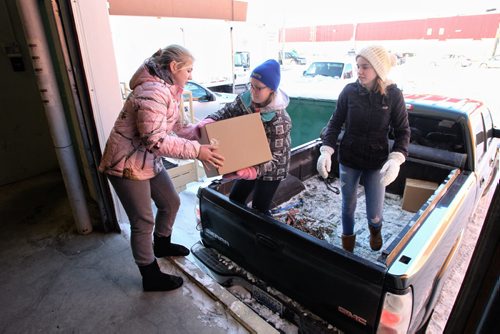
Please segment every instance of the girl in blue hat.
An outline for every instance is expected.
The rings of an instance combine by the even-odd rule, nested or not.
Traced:
[[[198,125],[200,127],[212,122],[252,113],[260,113],[272,155],[272,161],[245,168],[234,173],[224,175],[223,178],[236,179],[228,198],[241,203],[246,203],[249,196],[253,190],[252,207],[268,214],[271,207],[273,197],[281,181],[287,176],[289,168],[291,139],[290,134],[292,124],[286,109],[289,103],[289,97],[279,88],[280,80],[280,65],[275,59],[269,59],[254,69],[250,77],[249,90],[238,95],[234,102],[227,104],[220,110],[201,121]]]

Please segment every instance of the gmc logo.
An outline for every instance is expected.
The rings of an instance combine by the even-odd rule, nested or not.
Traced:
[[[363,318],[340,306],[338,306],[338,311],[344,315],[348,317],[365,326],[366,326],[367,322],[366,319]]]

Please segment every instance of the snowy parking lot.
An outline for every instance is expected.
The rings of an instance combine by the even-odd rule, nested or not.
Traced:
[[[426,63],[420,62],[416,59],[412,59],[403,64],[393,68],[389,77],[406,93],[418,93],[444,95],[449,97],[477,99],[487,104],[493,112],[496,122],[500,124],[500,96],[497,91],[500,83],[500,69],[488,69],[473,65],[468,67],[430,66]],[[313,80],[307,78],[308,87],[304,86],[305,79],[301,76],[306,66],[291,66],[282,69],[282,87],[286,92],[288,87],[292,96],[297,96],[302,92],[303,96],[309,97],[328,98],[330,89],[333,100],[339,94],[343,86],[331,78],[318,77]]]

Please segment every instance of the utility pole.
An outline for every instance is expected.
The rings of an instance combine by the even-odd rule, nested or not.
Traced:
[[[492,55],[491,55],[492,57],[496,55],[497,48],[499,43],[500,35],[500,23],[499,23],[496,34],[495,39]]]
[[[499,43],[500,35],[500,22],[497,28],[494,45],[492,55],[491,55],[492,57],[496,55],[497,48]],[[485,12],[496,12],[497,10],[497,8],[490,8],[485,10],[487,11]]]

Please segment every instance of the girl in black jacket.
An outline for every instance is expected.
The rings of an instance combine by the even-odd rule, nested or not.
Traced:
[[[342,199],[342,244],[344,249],[352,252],[355,244],[354,223],[354,214],[356,207],[357,194],[356,190],[361,177],[363,177],[366,199],[366,207],[370,236],[370,245],[373,250],[379,250],[382,245],[381,229],[383,220],[383,205],[386,186],[395,180],[399,172],[399,167],[406,159],[410,135],[408,117],[402,92],[387,79],[387,75],[394,62],[389,53],[382,46],[370,46],[361,50],[356,59],[358,70],[358,81],[346,86],[339,96],[336,111],[329,121],[321,137],[323,144],[320,149],[321,154],[317,163],[317,170],[322,177],[327,178],[331,168],[331,157],[337,144],[337,140],[343,125],[345,130],[339,146],[339,165]],[[388,135],[391,127],[394,132],[394,144],[390,153],[389,151]]]

